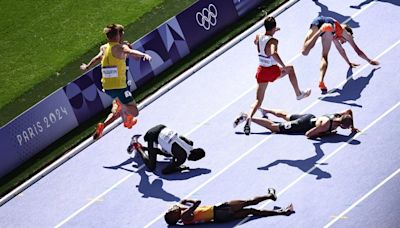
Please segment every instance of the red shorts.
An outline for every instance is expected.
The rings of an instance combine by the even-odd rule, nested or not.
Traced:
[[[280,68],[276,65],[274,65],[270,67],[265,67],[259,66],[257,69],[256,77],[257,81],[257,83],[261,83],[272,82],[274,81],[281,76],[281,72]]]

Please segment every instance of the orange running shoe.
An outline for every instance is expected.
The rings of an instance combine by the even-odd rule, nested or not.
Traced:
[[[124,127],[129,128],[127,129],[131,129],[137,122],[137,119],[131,115],[127,115],[126,119],[124,123]]]
[[[93,139],[96,140],[101,137],[105,126],[104,123],[98,123],[97,127],[96,128],[95,133],[93,135]]]
[[[321,81],[319,84],[319,89],[320,87],[321,91],[322,94],[326,94],[327,92],[327,88],[324,83],[324,82]]]

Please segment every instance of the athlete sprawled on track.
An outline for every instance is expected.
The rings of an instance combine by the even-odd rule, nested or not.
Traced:
[[[265,33],[256,35],[254,42],[256,46],[259,59],[259,64],[256,75],[257,86],[256,99],[248,112],[249,120],[250,120],[257,110],[262,104],[268,83],[272,83],[277,79],[288,75],[291,84],[294,90],[297,100],[300,100],[309,96],[312,90],[308,89],[302,91],[299,87],[296,74],[293,65],[285,65],[278,52],[278,40],[274,36],[275,32],[280,30],[277,26],[274,17],[267,17],[264,21]],[[250,125],[251,121],[247,121],[244,127],[244,133],[249,136],[250,130]],[[237,118],[232,125],[237,126]]]
[[[260,108],[259,110],[262,114],[264,118],[252,118],[251,121],[268,129],[274,133],[289,134],[305,134],[309,138],[315,138],[331,134],[335,134],[338,127],[345,129],[351,129],[352,132],[359,132],[359,130],[354,127],[353,114],[351,109],[346,110],[338,113],[322,115],[323,116],[317,117],[312,114],[290,114],[285,111],[281,110],[273,109],[266,109]],[[286,120],[286,122],[278,122],[272,121],[268,119],[267,114],[271,114],[282,119]],[[240,124],[248,119],[247,114],[243,113],[242,114],[240,120]]]
[[[135,149],[140,154],[145,164],[150,171],[155,171],[157,159],[157,154],[162,155],[167,157],[171,157],[171,161],[169,165],[162,170],[163,175],[190,169],[182,164],[187,160],[196,161],[205,156],[205,151],[201,148],[193,148],[194,143],[190,140],[179,134],[175,131],[168,128],[164,125],[160,124],[148,130],[143,139],[148,143],[148,147],[142,146],[138,141],[138,135],[134,136],[128,148],[128,153],[132,153]]]
[[[271,210],[260,210],[246,207],[259,204],[261,202],[269,199],[275,201],[277,198],[274,188],[269,188],[267,195],[255,197],[254,199],[248,200],[235,200],[218,204],[219,205],[210,205],[200,206],[201,202],[200,200],[185,199],[170,208],[164,216],[166,222],[170,225],[174,225],[178,223],[185,224],[190,224],[214,222],[218,223],[232,221],[232,220],[243,219],[251,215],[253,216],[264,217],[280,215],[284,215],[288,216],[295,212],[292,204],[283,209]]]

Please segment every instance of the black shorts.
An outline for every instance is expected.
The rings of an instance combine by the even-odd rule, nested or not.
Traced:
[[[224,222],[231,221],[233,218],[234,220],[234,213],[230,205],[226,202],[224,203],[219,204],[215,206],[214,207],[214,222]]]
[[[279,133],[286,134],[306,133],[306,132],[314,127],[315,127],[315,121],[311,120],[316,117],[315,116],[311,114],[295,114],[290,116],[290,121],[281,123],[279,123]]]

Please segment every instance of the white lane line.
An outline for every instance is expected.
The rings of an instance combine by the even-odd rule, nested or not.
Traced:
[[[240,160],[249,154],[259,146],[269,139],[273,135],[269,135],[247,151],[232,162],[216,174],[195,189],[186,196],[183,198],[188,198],[192,195],[198,191],[207,184],[213,180],[224,172],[229,168],[235,164]],[[344,84],[354,76],[358,74],[370,64],[365,64],[361,69],[340,83],[334,88],[337,88],[342,85]],[[395,47],[400,43],[400,38],[396,43],[392,45],[380,54],[375,58],[373,59],[378,59]],[[304,109],[301,113],[303,113],[322,101],[322,99],[318,99],[310,105]],[[148,227],[153,224],[163,216],[163,214],[160,214],[160,215],[146,225],[145,227]],[[242,225],[242,222],[238,223]]]
[[[400,102],[397,102],[397,103],[384,113],[372,122],[364,129],[360,132],[355,135],[354,136],[339,147],[333,152],[320,161],[318,162],[321,163],[326,163],[329,159],[335,155],[342,149],[348,145],[353,140],[357,138],[365,132],[379,121],[385,117],[399,106],[400,106]],[[294,181],[288,185],[281,191],[276,195],[280,196],[291,188],[301,180],[308,175],[315,169],[319,166],[318,164],[309,169],[308,171],[304,173]],[[244,219],[235,226],[238,226],[246,222],[249,218],[249,217]],[[270,201],[269,201],[260,206],[259,209],[262,209],[270,203]],[[342,216],[338,216],[339,219]]]
[[[345,210],[337,217],[323,227],[326,228],[327,228],[334,224],[334,223],[338,221],[339,217],[340,218],[349,212],[355,207],[381,187],[387,182],[399,173],[400,173],[400,168],[393,173],[372,189],[353,204]]]

